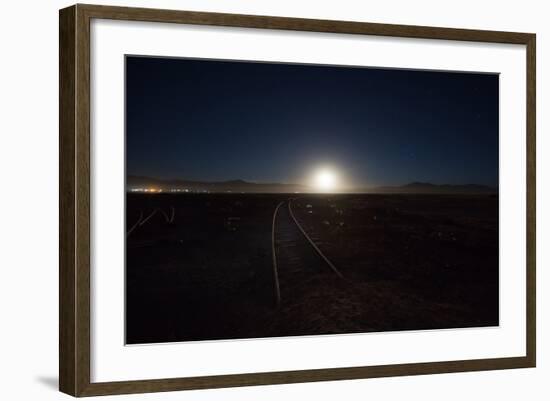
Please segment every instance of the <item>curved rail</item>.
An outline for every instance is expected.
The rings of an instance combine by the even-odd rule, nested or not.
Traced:
[[[141,226],[143,225],[158,212],[159,209],[157,208],[155,209],[154,209],[152,213],[142,221],[139,225]]]
[[[144,210],[140,209],[140,215],[136,223],[129,229],[127,233],[127,238],[137,226],[140,225],[141,222],[143,217],[143,211]]]
[[[168,215],[163,209],[159,209],[160,212],[163,216],[167,224],[168,222],[169,224],[169,219]]]
[[[175,216],[175,209],[172,205],[171,207],[171,213],[172,211],[171,216],[169,222],[171,224],[173,223]]]
[[[158,212],[159,212],[163,215],[165,219],[168,224],[172,224],[174,220],[175,216],[175,210],[173,206],[171,208],[171,216],[169,217],[167,213],[163,210],[158,208],[154,209],[144,220],[143,215],[143,211],[144,210],[140,209],[140,215],[136,223],[128,230],[126,235],[127,237],[138,227],[142,226]]]
[[[279,283],[277,262],[276,249],[275,233],[276,219],[278,211],[285,201],[281,201],[277,206],[275,210],[273,215],[272,228],[272,250],[273,270],[275,287],[276,301],[277,305],[279,305],[281,301],[280,287]]]
[[[281,302],[281,296],[279,275],[276,242],[276,222],[279,209],[287,202],[289,213],[294,223],[305,238],[315,251],[337,276],[343,279],[346,279],[343,275],[335,266],[324,254],[309,236],[298,221],[293,212],[291,204],[293,198],[282,201],[277,205],[273,214],[271,239],[272,243],[272,260],[273,266],[274,286],[277,306],[279,306]]]
[[[300,224],[293,213],[291,205],[292,199],[288,199],[288,206],[289,212],[294,222],[307,240],[319,255],[329,266],[333,271],[333,272],[341,278],[345,278],[342,274],[334,265],[324,254],[309,236]]]

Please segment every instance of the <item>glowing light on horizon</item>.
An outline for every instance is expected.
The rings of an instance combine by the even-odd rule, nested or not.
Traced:
[[[338,181],[338,177],[336,173],[331,169],[327,168],[323,168],[314,173],[313,184],[314,188],[320,192],[332,192],[337,189]]]

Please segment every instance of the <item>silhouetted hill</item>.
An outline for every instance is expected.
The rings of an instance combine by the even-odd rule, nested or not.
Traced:
[[[481,185],[473,184],[456,185],[444,184],[439,185],[430,183],[418,182],[413,182],[408,184],[400,186],[383,186],[369,189],[368,192],[379,193],[462,193],[466,194],[493,193],[497,193],[498,189],[493,187]]]

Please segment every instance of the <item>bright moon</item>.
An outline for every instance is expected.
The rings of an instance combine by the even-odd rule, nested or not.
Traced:
[[[329,192],[334,191],[337,185],[337,176],[334,171],[327,169],[323,169],[316,172],[314,176],[314,185],[316,189],[322,192]]]

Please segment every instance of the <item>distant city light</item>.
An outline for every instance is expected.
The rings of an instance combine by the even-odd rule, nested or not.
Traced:
[[[129,191],[133,193],[162,193],[163,191],[163,189],[151,188],[131,188]]]
[[[209,191],[205,190],[196,189],[190,190],[187,188],[168,188],[164,189],[160,188],[142,187],[135,187],[133,188],[129,188],[127,192],[136,193],[147,193],[151,194],[155,193],[155,194],[164,192],[177,193],[202,192],[209,193]]]

